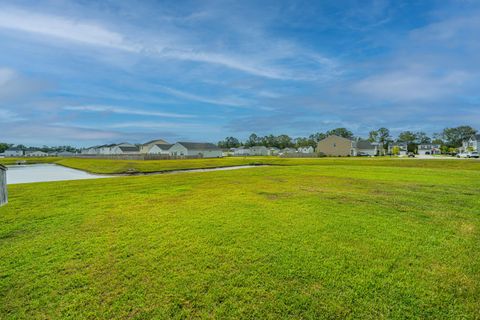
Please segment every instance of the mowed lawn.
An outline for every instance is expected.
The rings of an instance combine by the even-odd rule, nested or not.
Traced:
[[[320,319],[343,318],[376,319],[387,318],[478,319],[480,313],[480,172],[477,161],[387,161],[343,159],[338,162],[305,165],[265,167],[228,171],[110,178],[106,179],[10,185],[10,204],[0,208],[0,318],[48,319],[53,318],[159,319],[164,318],[245,318],[254,319],[305,318]]]

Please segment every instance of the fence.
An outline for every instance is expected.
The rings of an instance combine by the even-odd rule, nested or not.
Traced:
[[[166,160],[189,159],[200,159],[204,157],[198,155],[182,156],[165,155],[157,154],[159,155],[147,154],[136,154],[114,155],[96,155],[80,154],[73,157],[80,158],[99,159],[122,160]]]
[[[283,154],[279,156],[282,158],[314,158],[322,157],[326,156],[321,153],[289,153],[287,154]]]

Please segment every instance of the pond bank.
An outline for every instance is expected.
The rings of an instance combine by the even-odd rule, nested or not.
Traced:
[[[251,168],[263,166],[269,166],[267,165],[247,165],[224,167],[187,169],[167,170],[146,173],[133,171],[131,172],[116,174],[94,174],[81,170],[75,169],[60,165],[54,164],[33,164],[29,165],[13,165],[7,166],[7,185],[25,183],[61,181],[104,178],[126,176],[141,176],[148,175],[173,174],[193,172],[225,171]]]

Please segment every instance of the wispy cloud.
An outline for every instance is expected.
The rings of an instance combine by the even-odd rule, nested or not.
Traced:
[[[81,106],[68,106],[64,107],[65,110],[76,111],[92,112],[111,113],[131,115],[150,116],[160,117],[181,118],[192,118],[196,116],[189,114],[185,114],[164,112],[152,111],[137,109],[121,107],[112,106],[90,105],[83,105]]]
[[[233,53],[228,50],[216,51],[215,49],[205,50],[197,41],[193,41],[181,33],[170,35],[164,34],[160,36],[168,39],[159,38],[159,36],[144,34],[140,37],[136,34],[128,35],[121,32],[112,30],[106,26],[93,21],[86,21],[80,19],[41,13],[36,13],[9,7],[0,7],[0,28],[29,33],[53,39],[62,40],[92,46],[107,48],[164,59],[195,62],[218,66],[260,77],[282,80],[311,80],[319,75],[323,77],[328,73],[333,73],[333,60],[297,47],[292,53],[293,44],[271,44],[276,49],[269,52],[264,51],[261,55],[248,53]],[[286,58],[300,60],[322,71],[318,73],[310,73],[307,68],[291,69],[281,61]],[[267,39],[256,40],[260,44]],[[136,33],[142,33],[138,29]]]
[[[204,103],[218,105],[222,106],[239,107],[246,107],[250,102],[245,99],[236,97],[218,98],[212,98],[198,95],[183,91],[160,85],[156,87],[161,91],[161,92],[178,97],[183,99],[201,102]]]
[[[111,31],[104,27],[98,24],[51,15],[41,14],[5,7],[0,8],[0,28],[15,30],[47,36],[70,41],[103,47],[107,47],[134,52],[138,52],[141,48],[125,40],[124,36],[119,33]]]
[[[443,97],[448,96],[462,88],[462,86],[470,77],[470,75],[462,71],[451,72],[444,75],[426,74],[419,70],[413,69],[372,76],[362,80],[354,85],[354,90],[360,93],[366,94],[377,99],[392,101],[438,100]]]
[[[114,129],[125,128],[148,129],[175,129],[180,127],[184,129],[181,130],[190,129],[199,129],[209,127],[202,124],[190,123],[186,123],[158,121],[134,121],[132,122],[121,122],[108,125],[106,126]]]

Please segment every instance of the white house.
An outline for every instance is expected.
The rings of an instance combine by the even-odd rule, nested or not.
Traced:
[[[140,146],[140,153],[145,154],[150,153],[151,148],[155,146],[156,145],[167,145],[172,146],[172,144],[170,144],[164,140],[162,139],[155,139],[157,140],[152,140],[145,143]]]
[[[93,147],[91,147],[84,149],[81,150],[81,154],[86,155],[95,155],[99,153],[99,151],[97,147],[95,146]]]
[[[25,152],[25,156],[30,157],[44,157],[48,156],[48,153],[47,153],[37,150],[33,151],[27,151]]]
[[[285,148],[281,150],[281,153],[285,155],[286,154],[293,154],[297,153],[297,150],[294,148]]]
[[[168,150],[174,145],[172,144],[153,144],[155,145],[151,146],[147,153],[149,154],[156,155],[170,155],[170,151]]]
[[[299,153],[308,154],[314,153],[314,148],[311,146],[307,146],[309,147],[299,147],[297,150]]]
[[[467,151],[480,151],[480,134],[475,134],[477,135],[473,135],[467,140],[463,141],[462,146],[462,151],[466,152]]]
[[[275,147],[270,147],[272,148],[268,148],[268,155],[271,156],[278,156],[281,150],[279,148]]]
[[[75,155],[75,153],[66,151],[62,151],[62,152],[57,153],[57,156],[62,157],[70,157]]]
[[[353,143],[353,156],[363,155],[374,156],[383,155],[383,145],[379,143],[373,143],[366,140],[360,140]]]
[[[254,146],[250,147],[250,155],[255,156],[264,156],[268,155],[268,149],[264,146]]]
[[[17,147],[13,147],[6,150],[5,149],[4,156],[7,157],[19,157],[24,155],[24,151],[21,149]]]
[[[418,146],[417,153],[420,155],[428,155],[441,154],[441,150],[440,149],[441,145],[439,144],[434,144],[431,143],[427,144],[419,144]]]
[[[222,157],[222,151],[219,147],[214,144],[210,143],[181,142],[177,142],[168,150],[172,156],[197,156],[205,158],[211,158]]]
[[[109,148],[108,154],[113,155],[135,154],[140,154],[140,148],[137,146],[126,143],[122,143],[122,144],[115,145],[110,147]]]
[[[251,155],[251,153],[250,148],[242,146],[241,147],[233,149],[233,155],[236,156],[247,156]]]

